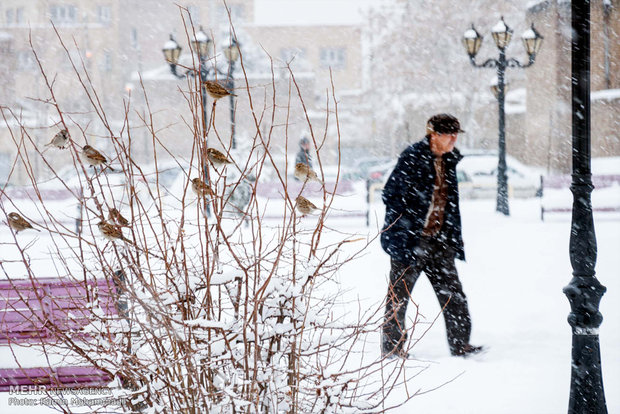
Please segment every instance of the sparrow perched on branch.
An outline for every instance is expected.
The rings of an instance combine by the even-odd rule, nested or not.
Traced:
[[[207,157],[212,164],[216,167],[232,163],[232,161],[227,158],[223,153],[213,148],[208,148],[206,152],[207,152]]]
[[[112,221],[118,225],[122,227],[128,227],[129,225],[129,221],[124,217],[122,215],[118,209],[114,208],[113,208],[109,210],[108,218]]]
[[[102,221],[98,222],[98,227],[103,236],[107,239],[111,241],[117,240],[121,240],[133,244],[131,241],[123,236],[122,231],[120,227],[116,225]]]
[[[41,230],[36,229],[32,226],[30,222],[29,222],[16,212],[12,212],[8,214],[8,223],[11,228],[17,233],[24,230],[28,229],[32,229],[37,231]]]
[[[85,145],[82,150],[82,155],[90,165],[94,167],[105,164],[109,162],[107,158],[97,150],[93,148],[93,147],[89,145]],[[109,165],[108,167],[113,170]]]
[[[68,142],[70,138],[68,131],[64,129],[56,133],[52,139],[46,146],[53,146],[60,149],[64,149],[68,143]]]
[[[306,164],[302,163],[296,163],[295,169],[294,176],[298,179],[302,181],[315,181],[321,184],[324,184],[318,177],[316,172],[310,167]]]
[[[196,178],[192,179],[192,189],[197,196],[202,197],[206,196],[210,197],[215,195],[213,191],[210,187],[199,178]]]
[[[227,96],[237,96],[224,87],[216,81],[210,81],[208,80],[204,82],[206,89],[207,93],[216,101],[221,98]]]
[[[303,196],[299,195],[296,199],[296,206],[299,212],[300,211],[303,215],[312,214],[320,209]]]

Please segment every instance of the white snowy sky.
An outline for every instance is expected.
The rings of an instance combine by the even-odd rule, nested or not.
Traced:
[[[287,25],[291,24],[300,25],[327,24],[356,24],[362,22],[362,10],[367,9],[371,4],[375,4],[380,0],[256,0],[255,5],[255,19],[257,24],[262,25]]]

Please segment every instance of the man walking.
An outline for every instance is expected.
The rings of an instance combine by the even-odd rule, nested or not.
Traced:
[[[426,138],[409,146],[401,155],[384,188],[383,200],[386,207],[385,222],[381,237],[381,245],[391,258],[390,282],[386,302],[386,311],[382,334],[382,355],[408,357],[404,347],[407,340],[405,318],[409,297],[421,272],[425,273],[432,285],[443,311],[451,355],[464,356],[480,352],[482,347],[470,345],[471,323],[466,296],[463,292],[455,265],[455,258],[464,260],[456,166],[462,157],[455,145],[458,133],[462,132],[459,121],[450,114],[438,114],[428,119]]]

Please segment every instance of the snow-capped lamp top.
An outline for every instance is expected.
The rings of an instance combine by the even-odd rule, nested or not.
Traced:
[[[539,51],[542,44],[543,37],[534,27],[532,22],[531,28],[525,31],[522,36],[522,40],[527,53],[530,56],[536,55]]]
[[[495,42],[498,48],[502,50],[506,48],[510,42],[512,36],[513,30],[507,26],[502,16],[499,22],[492,28],[491,32]]]
[[[470,29],[466,30],[463,36],[463,43],[469,56],[472,58],[477,54],[481,46],[482,41],[482,37],[476,30],[473,23]]]
[[[491,31],[494,33],[499,33],[508,31],[508,27],[502,17],[500,21],[493,27]]]
[[[200,29],[195,35],[196,41],[201,42],[208,42],[209,40],[208,36],[207,35],[203,30],[201,26]]]
[[[532,29],[528,29],[522,34],[522,38],[525,39],[533,39],[537,36],[536,35]]]
[[[166,61],[170,64],[174,65],[177,63],[182,49],[179,45],[174,39],[172,35],[170,35],[170,39],[165,43],[162,50],[164,54]]]
[[[211,39],[206,34],[201,26],[199,31],[195,33],[195,39],[191,41],[192,50],[198,53],[199,56],[204,57],[208,56],[209,48],[211,43]]]
[[[172,39],[165,43],[163,49],[166,50],[173,50],[180,46]]]
[[[473,39],[477,37],[478,37],[478,33],[474,30],[476,29],[471,28],[471,29],[466,30],[464,34],[464,38],[469,39]]]
[[[178,48],[179,47],[180,47],[176,41],[175,40],[172,34],[171,33],[169,40],[165,42],[164,47],[163,45],[163,50],[173,50]]]

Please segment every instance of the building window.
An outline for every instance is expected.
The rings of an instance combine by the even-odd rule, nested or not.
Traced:
[[[197,5],[188,5],[187,8],[188,13],[191,18],[191,22],[194,24],[198,24],[200,21],[200,11]]]
[[[111,10],[109,6],[97,6],[97,19],[100,24],[109,24],[111,20]]]
[[[77,22],[77,10],[75,6],[69,5],[54,5],[50,7],[50,17],[54,24],[72,24]]]
[[[138,47],[138,32],[136,28],[134,27],[132,27],[130,33],[130,43],[132,48],[137,49]]]
[[[11,168],[11,160],[13,157],[13,155],[8,153],[0,153],[0,187],[4,188],[8,180],[9,175]]]
[[[63,54],[60,61],[60,64],[63,70],[72,70],[73,66],[71,62],[79,67],[83,59],[85,64],[90,64],[86,60],[90,60],[92,56],[92,52],[89,51],[80,53],[74,50],[69,51],[69,56]]]
[[[35,69],[35,60],[33,55],[30,50],[26,50],[17,52],[17,71],[31,71]]]
[[[321,48],[320,53],[320,63],[323,68],[341,69],[346,66],[346,48]]]
[[[7,54],[7,55],[12,52],[12,47],[11,49],[12,43],[11,41],[6,41],[3,39],[4,40],[0,40],[0,54]]]
[[[5,14],[5,22],[7,26],[19,25],[24,23],[24,9],[21,7],[17,8],[12,8],[6,9]]]
[[[230,16],[232,20],[233,24],[235,23],[244,22],[244,9],[243,5],[239,4],[229,4],[228,7],[230,10]],[[228,22],[229,20],[228,12],[224,6],[218,6],[218,13],[219,21]]]
[[[103,54],[103,58],[101,64],[101,71],[104,72],[111,72],[112,68],[112,57],[110,52],[106,50]]]
[[[8,8],[10,9],[6,9],[5,14],[5,23],[8,27],[9,26],[14,24],[15,14],[14,9]]]

